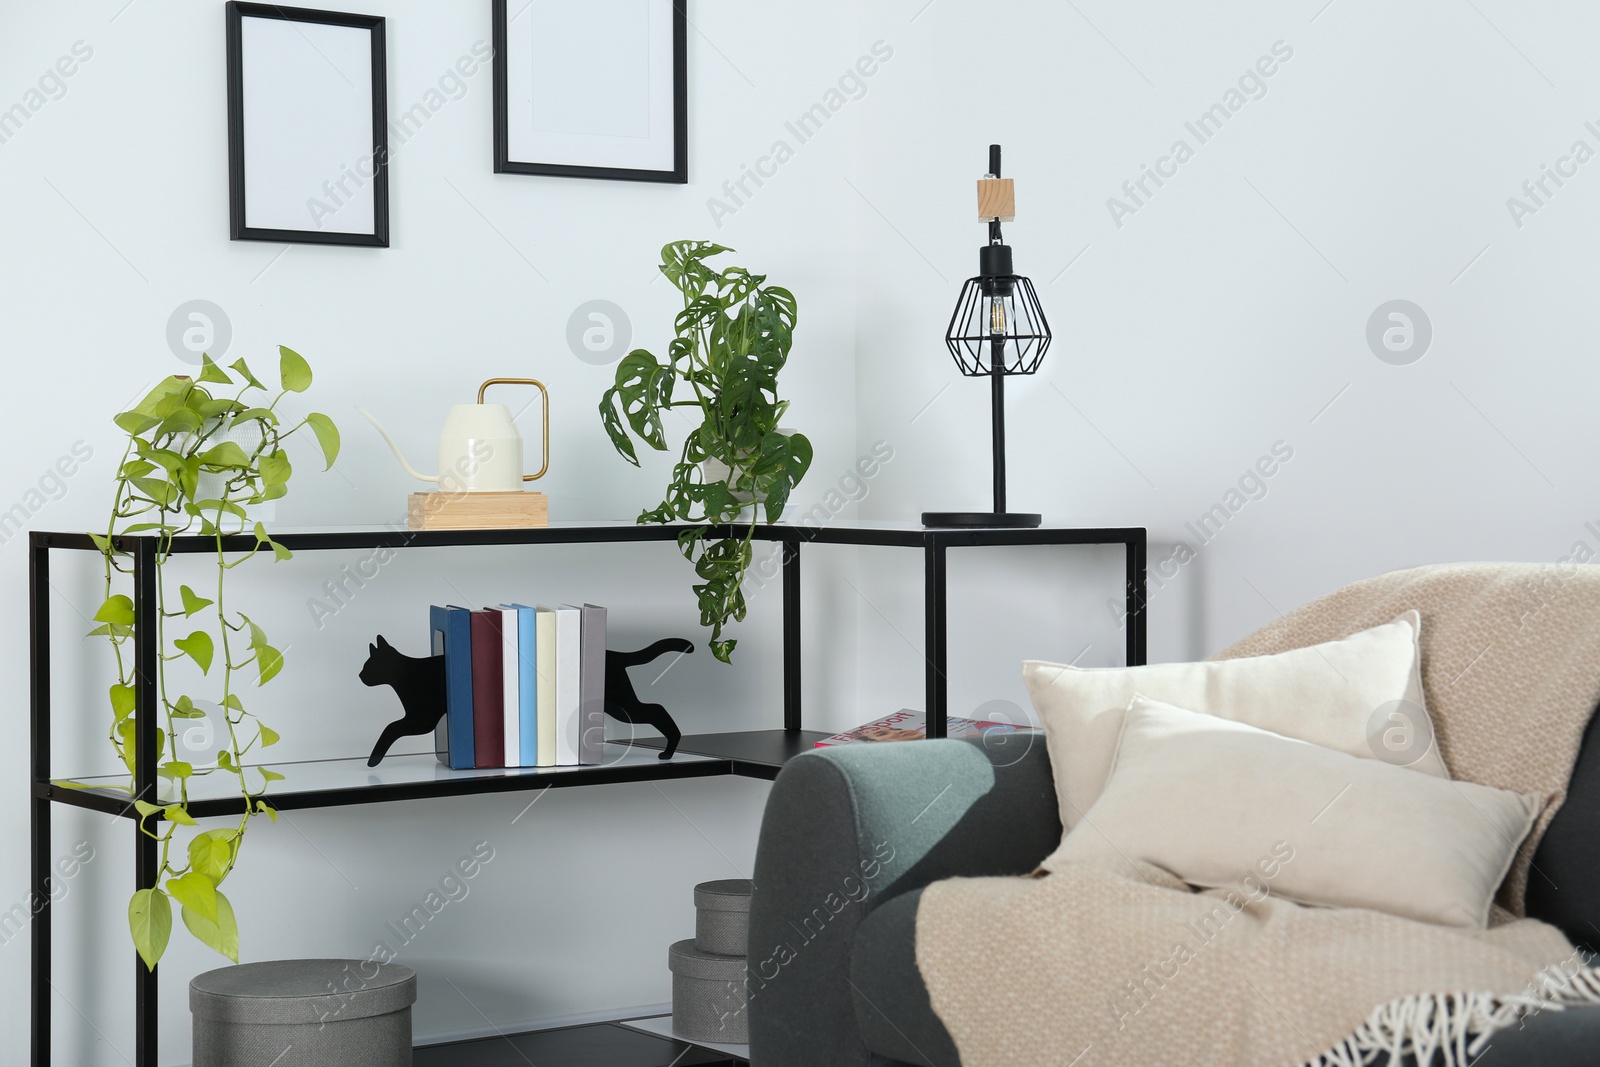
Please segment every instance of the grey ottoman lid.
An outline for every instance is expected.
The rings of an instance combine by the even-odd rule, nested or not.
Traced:
[[[671,973],[688,978],[716,981],[740,981],[746,976],[746,958],[742,956],[730,956],[708,953],[698,949],[693,938],[674,942],[669,948],[669,969]]]
[[[694,886],[694,901],[696,908],[704,910],[749,912],[753,881],[746,879],[729,879],[704,882]]]
[[[190,1006],[193,1016],[237,1024],[295,1025],[387,1015],[409,1007],[416,999],[416,973],[407,966],[364,960],[319,959],[266,961],[221,968],[198,975],[190,982]]]

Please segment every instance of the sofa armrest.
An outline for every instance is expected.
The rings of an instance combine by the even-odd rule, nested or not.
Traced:
[[[858,924],[881,903],[948,877],[1027,874],[1060,843],[1061,830],[1051,769],[1041,733],[1017,733],[982,739],[929,741],[839,747],[807,753],[789,762],[776,780],[766,805],[755,862],[749,949],[749,1025],[752,1062],[759,1067],[863,1067],[874,1062],[857,1031],[849,981],[851,951]]]

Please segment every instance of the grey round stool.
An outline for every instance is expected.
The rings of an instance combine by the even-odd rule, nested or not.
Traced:
[[[747,951],[750,902],[754,884],[748,879],[727,879],[700,883],[694,887],[694,902],[697,909],[695,939],[696,947],[703,952],[742,957]]]
[[[669,945],[669,966],[672,976],[672,1027],[674,1035],[687,1040],[734,1044],[748,1043],[746,956],[725,956],[700,950],[692,938]]]
[[[193,1067],[325,1067],[412,1067],[411,1005],[416,1001],[416,974],[409,967],[358,960],[319,959],[269,961],[222,968],[198,975],[190,984],[190,1004],[193,1021]]]

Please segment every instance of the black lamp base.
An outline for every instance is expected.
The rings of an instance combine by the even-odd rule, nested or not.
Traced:
[[[926,527],[982,528],[1035,528],[1041,525],[1043,515],[1035,513],[994,512],[923,512],[922,524]]]

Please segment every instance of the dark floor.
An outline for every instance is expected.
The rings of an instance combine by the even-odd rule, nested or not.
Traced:
[[[413,1067],[540,1067],[741,1067],[745,1062],[680,1042],[661,1039],[614,1024],[598,1024],[416,1048]]]

